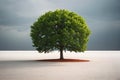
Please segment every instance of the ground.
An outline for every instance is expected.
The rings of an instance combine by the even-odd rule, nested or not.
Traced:
[[[50,53],[51,54],[39,54],[38,52],[34,51],[0,51],[0,80],[120,80],[120,75],[119,77],[120,71],[120,62],[119,64],[120,58],[120,51],[87,51],[84,53],[77,53],[71,52],[73,53],[68,52],[64,53],[65,58],[68,59],[72,59],[89,60],[89,62],[56,62],[42,61],[40,60],[51,59],[58,59],[59,57],[59,52],[55,51]]]

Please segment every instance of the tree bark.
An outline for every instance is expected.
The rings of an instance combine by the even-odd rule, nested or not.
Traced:
[[[60,60],[63,60],[64,59],[63,54],[63,47],[61,45],[60,50]]]

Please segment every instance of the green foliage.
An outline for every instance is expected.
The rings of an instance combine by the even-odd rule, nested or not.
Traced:
[[[78,52],[84,52],[86,50],[89,34],[90,36],[90,31],[87,25],[82,17],[77,14],[73,12],[71,12],[67,10],[63,10],[59,9],[61,10],[50,11],[39,17],[37,21],[31,26],[31,34],[32,40],[34,45],[33,46],[40,52],[48,52],[56,49],[59,50],[62,48],[64,50],[66,50]]]

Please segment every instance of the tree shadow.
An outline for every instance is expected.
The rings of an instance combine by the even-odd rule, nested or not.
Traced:
[[[32,67],[47,67],[50,66],[48,67],[56,66],[60,66],[60,64],[59,64],[56,62],[57,63],[45,62],[37,60],[10,60],[8,61],[0,61],[0,69],[3,68],[19,68]]]
[[[0,61],[0,69],[5,68],[23,68],[30,67],[28,68],[32,67],[30,68],[35,67],[33,68],[38,67],[50,67],[57,66],[55,67],[60,66],[64,66],[60,64],[62,63],[65,62],[63,63],[67,62],[71,63],[78,62],[76,63],[81,62],[89,62],[90,60],[76,59],[62,59],[64,60],[56,59],[41,59],[39,60],[10,60],[6,61],[8,60],[4,61]]]
[[[90,62],[90,60],[80,59],[44,59],[42,60],[38,60],[36,61],[45,62]]]

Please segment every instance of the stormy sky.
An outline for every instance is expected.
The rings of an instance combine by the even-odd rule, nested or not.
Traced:
[[[120,50],[120,0],[0,0],[0,50],[34,50],[33,46],[32,48],[32,43],[30,35],[30,27],[37,18],[41,15],[50,10],[61,9],[67,9],[69,10],[77,13],[83,17],[84,17],[92,33],[90,36],[90,38],[88,44],[88,50]]]

